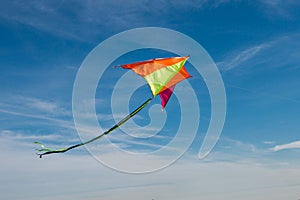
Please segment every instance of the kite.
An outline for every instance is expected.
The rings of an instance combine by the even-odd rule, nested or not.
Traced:
[[[41,157],[48,154],[59,153],[63,153],[70,150],[87,144],[99,139],[104,136],[110,133],[119,127],[135,115],[145,107],[152,99],[158,95],[160,96],[162,109],[164,109],[170,98],[175,88],[176,84],[186,79],[192,77],[187,71],[184,66],[185,63],[190,56],[183,57],[159,58],[150,60],[128,64],[115,66],[126,69],[130,69],[138,75],[144,78],[148,84],[152,93],[152,97],[147,100],[141,105],[136,109],[111,128],[96,137],[89,140],[66,148],[54,149],[47,148],[42,144],[38,142],[33,143],[40,145],[42,149],[37,149],[37,154]]]

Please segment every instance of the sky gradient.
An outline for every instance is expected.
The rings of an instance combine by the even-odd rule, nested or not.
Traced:
[[[174,1],[139,1],[131,0],[94,1],[34,0],[29,2],[17,1],[0,1],[1,50],[0,87],[1,92],[0,107],[0,150],[1,167],[0,193],[3,199],[28,199],[32,200],[61,199],[121,200],[138,199],[200,199],[211,200],[226,199],[263,200],[300,199],[300,189],[300,127],[299,123],[300,103],[300,18],[298,1],[269,0],[243,1],[218,0]],[[40,141],[52,147],[59,147],[76,143],[81,140],[74,126],[72,111],[72,93],[76,75],[83,61],[98,44],[110,37],[123,31],[141,27],[160,27],[172,29],[184,33],[202,45],[216,63],[224,82],[227,99],[227,109],[225,125],[218,143],[210,154],[204,160],[199,160],[197,155],[210,119],[210,98],[205,82],[189,62],[185,66],[193,77],[188,82],[196,94],[201,112],[199,127],[195,140],[183,157],[169,167],[154,173],[137,175],[118,172],[96,161],[84,147],[65,154],[48,156],[40,160],[36,155],[34,141]],[[135,129],[129,124],[109,137],[119,148],[132,152],[149,152],[160,148],[170,142],[177,128],[181,113],[176,112],[179,105],[187,105],[172,95],[165,112],[161,112],[158,97],[151,104],[150,114],[146,108],[133,121],[142,127]],[[152,95],[147,85],[140,86],[128,100],[128,106],[118,102],[113,109],[111,105],[115,83],[125,74],[125,70],[108,67],[97,88],[95,106],[99,123],[103,129],[107,129],[126,114]],[[161,57],[175,56],[172,53],[153,49],[145,49],[128,53],[119,57],[111,65],[121,64]],[[141,78],[129,75],[128,87],[146,83]],[[104,145],[100,150],[106,159],[114,161],[115,155]],[[175,88],[178,95],[191,89],[183,83]],[[122,94],[123,85],[119,85],[119,99],[125,98],[127,94]],[[96,134],[92,126],[87,131],[87,138]],[[129,164],[127,158],[118,158],[118,164]],[[146,138],[157,132],[161,126],[165,128],[150,140]],[[165,157],[155,157],[159,163]],[[112,109],[116,112],[114,120],[112,114]],[[122,132],[130,132],[129,136]],[[133,136],[146,137],[141,139]]]

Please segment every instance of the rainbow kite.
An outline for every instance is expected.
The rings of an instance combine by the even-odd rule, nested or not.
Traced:
[[[38,144],[41,146],[41,149],[37,149],[37,153],[41,159],[43,155],[51,154],[56,153],[63,153],[70,150],[75,148],[92,142],[99,139],[104,136],[108,134],[119,127],[145,107],[153,98],[159,94],[161,101],[162,109],[164,109],[166,105],[172,94],[176,84],[186,79],[191,77],[189,73],[185,69],[184,65],[186,61],[189,57],[188,56],[184,57],[180,57],[162,58],[139,62],[134,63],[130,64],[121,65],[117,66],[126,69],[131,69],[137,74],[143,77],[147,82],[152,92],[153,96],[146,101],[140,106],[116,124],[111,128],[100,135],[87,141],[65,148],[58,149],[54,150],[49,148],[45,148],[44,145],[38,142],[33,143]]]

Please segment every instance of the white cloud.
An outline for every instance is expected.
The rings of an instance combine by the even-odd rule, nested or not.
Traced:
[[[297,33],[287,33],[289,34],[281,35],[266,41],[259,44],[255,44],[243,49],[239,48],[230,53],[223,57],[225,58],[217,63],[221,70],[226,72],[227,71],[238,69],[239,71],[248,72],[252,72],[260,70],[266,70],[280,68],[296,69],[299,68],[299,57],[300,55],[298,50],[299,45],[299,41],[300,35]]]
[[[58,109],[57,103],[56,105],[54,102],[44,101],[40,99],[34,98],[27,98],[27,103],[26,103],[29,107],[37,109],[43,111],[51,112],[51,113]]]
[[[274,141],[263,141],[263,143],[267,145],[271,145],[274,144]]]
[[[26,3],[19,1],[13,1],[1,2],[1,8],[0,16],[9,20],[13,20],[30,26],[49,33],[70,39],[75,39],[81,41],[86,41],[90,42],[100,37],[107,36],[125,29],[144,26],[152,26],[158,20],[160,21],[159,25],[161,26],[167,22],[168,18],[162,18],[161,15],[175,12],[179,9],[197,9],[201,8],[205,5],[215,8],[229,1],[225,0],[221,0],[209,1],[205,0],[187,1],[176,0],[172,1],[161,0],[156,2],[145,0],[135,1],[137,0],[127,0],[125,4],[123,0],[103,1],[84,1],[76,0],[71,2],[62,0],[57,0],[45,1],[35,0]]]
[[[32,109],[34,110],[32,111],[38,111],[50,114],[57,115],[71,116],[71,112],[62,107],[56,102],[41,99],[29,97],[18,97],[17,99],[19,103],[24,105]]]
[[[276,145],[276,146],[271,149],[276,152],[277,151],[279,151],[289,149],[299,149],[300,147],[300,141],[296,141],[289,143],[280,145]]]
[[[8,110],[4,109],[0,109],[0,112],[9,114],[13,115],[20,116],[28,118],[32,118],[39,119],[47,121],[52,122],[58,126],[59,126],[67,128],[74,128],[74,126],[73,122],[65,120],[63,120],[46,116],[38,114],[25,113],[16,111]]]
[[[274,17],[278,17],[291,19],[295,16],[296,12],[293,12],[293,8],[294,8],[297,6],[299,6],[299,1],[291,0],[260,0],[260,5],[262,12],[272,19],[274,19]]]
[[[25,114],[26,113],[29,115],[38,115],[43,114],[46,116],[66,117],[66,116],[70,117],[72,115],[70,110],[62,106],[57,102],[38,98],[34,97],[27,97],[19,95],[15,95],[17,96],[9,96],[4,100],[0,103],[0,109],[4,111],[2,112],[8,111],[6,112],[11,112],[11,114],[16,113],[21,113]],[[2,106],[3,109],[1,109]]]
[[[231,199],[260,200],[271,199],[275,200],[290,199],[298,199],[300,194],[300,185],[299,168],[292,168],[288,165],[281,168],[268,168],[260,167],[253,163],[241,164],[243,163],[228,163],[222,162],[204,163],[198,160],[196,157],[184,158],[165,169],[154,173],[148,174],[133,175],[118,172],[105,167],[96,161],[90,155],[79,155],[75,156],[71,153],[52,155],[46,156],[40,159],[32,152],[27,149],[23,149],[15,148],[14,141],[5,141],[0,138],[0,158],[6,161],[1,163],[0,169],[1,177],[0,182],[1,186],[0,190],[2,198],[7,199],[28,199],[32,200],[41,199],[46,200],[55,198],[63,200],[76,199],[86,199],[90,200],[103,199],[112,200],[149,199],[182,200],[180,199],[198,200],[200,197],[207,200]],[[111,159],[114,159],[126,164],[128,160],[111,155]],[[158,162],[163,158],[157,158]]]
[[[163,148],[165,146],[151,142],[150,141],[154,139],[166,139],[170,138],[168,136],[154,135],[154,136],[149,134],[145,133],[146,134],[136,135],[137,138],[143,138],[143,135],[146,139],[148,138],[147,143],[144,139],[143,142],[135,140],[136,139],[131,137],[133,136],[123,135],[118,135],[112,134],[108,136],[109,139],[115,141],[113,142],[117,142],[119,146],[119,143],[126,145],[130,144],[133,145],[141,145],[145,147],[147,150],[147,147]],[[146,131],[147,133],[147,130]],[[153,137],[150,137],[151,136]]]
[[[105,33],[112,32],[116,29],[119,30],[128,25],[128,21],[130,21],[132,25],[139,23],[142,17],[136,17],[141,14],[141,10],[147,13],[148,9],[145,1],[136,1],[132,0],[125,3],[119,0],[113,1],[79,1],[77,0],[70,2],[62,0],[55,0],[51,1],[33,1],[26,3],[26,4],[20,1],[11,1],[2,3],[1,7],[6,8],[1,10],[0,16],[12,20],[31,26],[35,28],[58,36],[83,41],[91,41],[100,35],[103,36],[103,30],[106,29]]]
[[[0,135],[3,139],[4,138],[12,140],[27,140],[27,139],[35,141],[37,139],[49,139],[54,140],[58,138],[60,136],[56,135],[45,135],[41,136],[35,135],[26,134],[18,131],[18,132],[10,130],[2,130],[0,131]]]
[[[224,71],[228,71],[240,66],[246,62],[251,59],[258,54],[264,49],[269,46],[265,43],[261,43],[263,44],[256,45],[243,50],[233,54],[229,56],[223,61],[218,63],[218,64],[221,68]]]
[[[0,137],[3,139],[13,141],[17,141],[23,145],[28,144],[28,140],[31,145],[34,141],[44,141],[46,140],[50,142],[51,140],[51,146],[54,140],[55,142],[59,141],[63,143],[71,143],[78,142],[78,138],[76,136],[75,138],[69,137],[72,135],[68,133],[70,132],[62,131],[60,133],[46,134],[48,135],[37,134],[31,133],[27,131],[26,132],[22,131],[5,130],[1,130],[0,133]]]
[[[247,163],[255,161],[257,163],[255,164],[264,165],[268,165],[268,161],[266,160],[264,156],[266,155],[267,151],[258,147],[253,144],[230,138],[223,136],[221,137],[220,137],[217,144],[210,154],[205,158],[204,162],[218,162],[223,161],[221,162],[243,163]]]
[[[63,154],[48,155],[40,160],[34,153],[34,146],[22,141],[17,141],[12,137],[1,137],[5,134],[13,134],[11,130],[3,130],[0,139],[0,159],[6,162],[1,162],[0,171],[1,176],[0,183],[0,190],[2,198],[7,199],[51,199],[55,198],[64,200],[75,199],[88,199],[92,200],[101,199],[115,200],[144,199],[156,199],[177,200],[186,199],[195,200],[201,198],[209,200],[230,199],[262,200],[269,199],[277,200],[286,199],[295,199],[299,198],[300,185],[299,168],[293,168],[289,165],[282,166],[275,162],[269,163],[268,167],[259,165],[256,161],[245,162],[241,161],[230,162],[219,161],[224,158],[224,154],[215,154],[215,159],[209,162],[205,159],[200,161],[195,155],[187,155],[166,169],[150,174],[133,175],[119,172],[105,167],[100,163],[95,161],[92,156],[85,154],[78,155],[74,151]],[[224,141],[237,151],[230,152],[239,156],[242,150],[252,151],[252,145],[226,138]],[[102,155],[125,165],[130,164],[127,158],[116,155],[109,150]],[[156,163],[166,158],[162,156],[151,157]],[[137,166],[145,163],[136,163]],[[147,153],[144,158],[147,159]]]

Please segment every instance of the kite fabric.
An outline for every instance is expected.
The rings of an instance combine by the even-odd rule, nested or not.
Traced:
[[[162,108],[163,110],[174,90],[175,84],[184,80],[191,77],[189,73],[185,70],[184,64],[189,57],[188,56],[184,57],[163,58],[140,62],[129,64],[123,65],[120,67],[133,70],[135,73],[143,77],[147,82],[151,90],[154,97],[159,94],[162,102]]]
[[[169,100],[169,99],[171,96],[175,87],[175,85],[174,85],[170,87],[164,90],[164,91],[159,94],[161,99],[162,110],[163,109],[164,109],[166,105]]]
[[[162,110],[164,109],[170,98],[175,88],[176,84],[186,79],[191,77],[189,73],[185,69],[184,65],[186,61],[189,57],[188,56],[184,57],[180,57],[162,58],[145,61],[122,65],[118,65],[125,69],[131,69],[137,74],[143,77],[147,82],[151,90],[153,97],[149,99],[136,109],[111,128],[96,137],[84,142],[79,143],[66,148],[54,149],[46,148],[42,143],[38,142],[33,143],[40,145],[42,149],[37,149],[37,154],[41,158],[45,155],[57,153],[63,153],[70,150],[87,144],[99,139],[108,134],[119,127],[143,109],[155,96],[159,95],[161,99]]]

